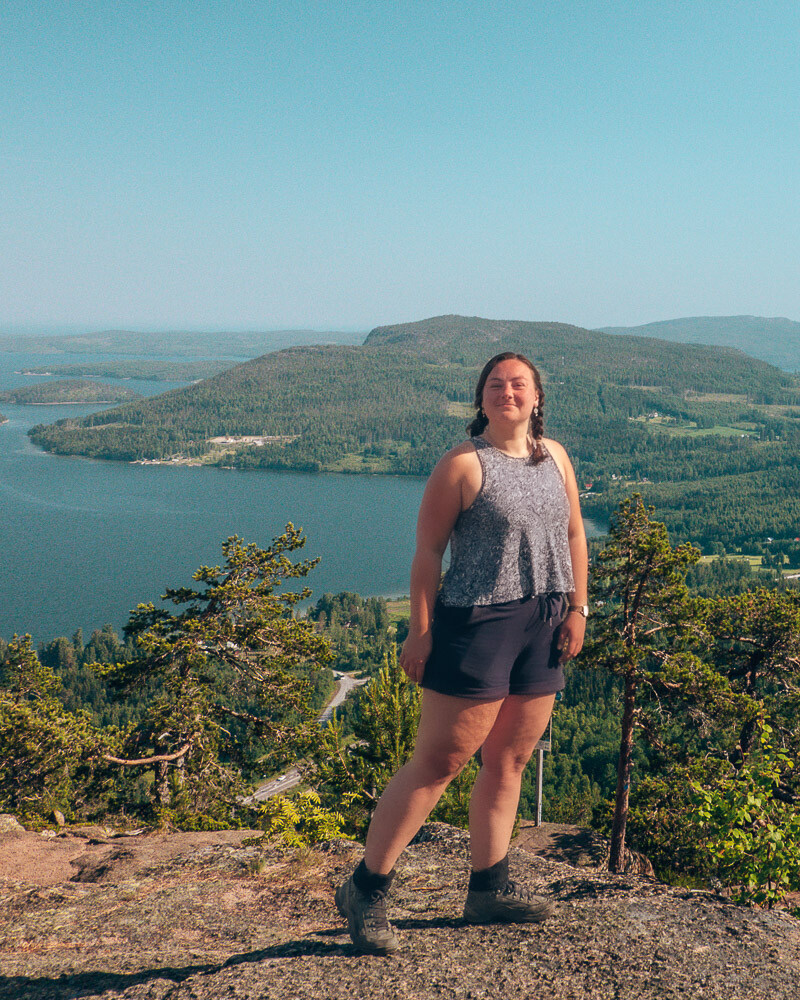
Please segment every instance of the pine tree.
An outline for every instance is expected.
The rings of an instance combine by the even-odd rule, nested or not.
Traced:
[[[173,806],[186,815],[205,814],[219,822],[229,815],[243,789],[242,770],[257,764],[274,769],[305,753],[311,743],[316,721],[309,703],[311,692],[306,673],[328,659],[328,647],[311,622],[293,616],[293,607],[311,594],[307,588],[295,593],[280,590],[285,582],[306,576],[318,560],[292,562],[287,555],[306,544],[300,530],[290,525],[264,550],[233,535],[223,545],[224,566],[200,567],[193,576],[196,586],[167,590],[162,599],[180,607],[177,612],[143,603],[133,611],[125,632],[135,639],[138,655],[132,660],[99,668],[117,687],[127,692],[148,685],[159,692],[142,722],[126,734],[117,752],[106,756],[109,762],[154,772],[153,805],[161,811]]]
[[[619,676],[623,682],[621,731],[609,866],[612,871],[623,870],[635,730],[646,722],[653,731],[653,717],[645,719],[640,704],[642,690],[648,701],[656,700],[660,714],[671,717],[682,707],[727,703],[728,684],[690,649],[704,633],[700,604],[691,600],[685,584],[686,569],[698,560],[700,552],[688,543],[672,548],[664,525],[651,519],[655,509],[645,506],[638,493],[621,504],[611,524],[609,544],[596,556],[592,581],[592,597],[599,609],[593,622],[592,635],[581,659],[587,666],[604,668]]]
[[[776,591],[761,588],[749,593],[721,598],[709,603],[708,624],[711,655],[718,671],[728,679],[733,689],[742,693],[756,706],[763,706],[763,712],[784,741],[796,754],[798,750],[797,713],[800,708],[800,594],[796,591]],[[732,760],[735,765],[748,754],[757,742],[758,731],[755,711],[750,711],[741,721]]]
[[[47,817],[55,808],[69,815],[73,813],[76,771],[86,760],[99,752],[102,743],[86,712],[69,713],[60,702],[61,682],[51,668],[40,662],[28,636],[15,636],[8,645],[0,671],[0,810],[7,811],[26,818]]]
[[[324,801],[342,813],[351,831],[359,834],[365,832],[372,810],[391,777],[412,755],[417,728],[421,700],[420,689],[408,682],[398,662],[396,647],[393,643],[380,671],[360,692],[358,707],[352,719],[353,733],[346,736],[340,723],[335,718],[320,734],[320,738],[309,773],[323,794]]]

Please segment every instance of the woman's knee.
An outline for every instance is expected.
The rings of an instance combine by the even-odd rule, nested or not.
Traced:
[[[426,783],[448,783],[458,775],[471,757],[473,753],[460,749],[452,749],[448,750],[422,750],[415,753],[413,760],[414,765],[427,779]]]
[[[500,780],[504,778],[519,778],[527,765],[532,755],[532,750],[528,748],[503,747],[495,748],[487,745],[481,749],[481,766]]]

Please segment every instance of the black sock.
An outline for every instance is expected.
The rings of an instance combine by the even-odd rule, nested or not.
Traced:
[[[508,882],[509,867],[507,856],[489,868],[478,871],[472,871],[469,883],[469,890],[482,891],[497,891],[505,888]]]
[[[370,871],[362,860],[357,867],[353,874],[353,881],[359,891],[365,894],[370,894],[375,891],[387,892],[396,873],[394,869],[387,875],[376,874]]]

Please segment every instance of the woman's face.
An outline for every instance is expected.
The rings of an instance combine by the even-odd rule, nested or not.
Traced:
[[[538,393],[535,386],[533,372],[525,363],[515,359],[509,359],[498,363],[491,371],[485,384],[482,397],[483,410],[490,422],[527,423],[530,419],[534,406],[538,404]]]

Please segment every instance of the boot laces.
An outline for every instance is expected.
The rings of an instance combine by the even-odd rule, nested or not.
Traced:
[[[364,908],[364,919],[369,922],[371,926],[377,929],[389,929],[389,923],[386,911],[386,900],[387,896],[386,892],[376,889],[369,893],[367,897],[369,905]]]
[[[509,880],[506,885],[501,894],[504,896],[509,896],[520,899],[524,901],[529,901],[532,895],[531,891],[525,887],[514,881]]]

